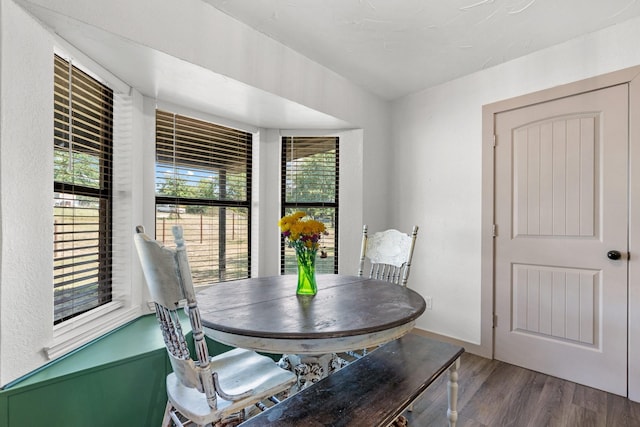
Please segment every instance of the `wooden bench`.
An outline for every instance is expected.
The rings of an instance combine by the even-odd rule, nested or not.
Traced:
[[[449,369],[449,408],[447,414],[450,426],[454,427],[457,420],[457,371],[460,356],[465,350],[461,347],[412,334],[408,334],[397,340],[386,344],[318,382],[241,424],[242,427],[270,426],[277,427],[312,426],[349,426],[386,427],[405,411],[440,375]]]

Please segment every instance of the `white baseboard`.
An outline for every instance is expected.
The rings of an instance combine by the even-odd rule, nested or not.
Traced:
[[[464,347],[465,351],[484,358],[493,359],[492,354],[487,354],[486,349],[479,345],[467,342],[443,335],[424,330],[418,328],[414,328],[411,332],[418,335],[457,345]]]

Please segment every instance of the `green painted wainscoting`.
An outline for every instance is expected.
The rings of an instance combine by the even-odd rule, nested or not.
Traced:
[[[155,427],[160,425],[166,402],[165,377],[171,370],[159,328],[153,314],[140,318],[88,344],[80,349],[5,387],[0,393],[0,427],[111,427],[115,426],[138,427]],[[226,351],[229,347],[208,340],[210,353],[214,355]],[[185,331],[191,330],[186,320],[183,326]]]

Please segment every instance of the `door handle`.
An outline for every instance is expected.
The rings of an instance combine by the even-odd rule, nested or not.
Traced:
[[[607,252],[607,257],[612,260],[618,260],[621,258],[621,254],[619,251],[615,250],[612,250]]]

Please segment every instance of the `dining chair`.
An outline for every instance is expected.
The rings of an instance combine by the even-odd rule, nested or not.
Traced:
[[[365,260],[370,264],[369,277],[390,282],[404,286],[407,286],[414,249],[419,226],[414,226],[411,235],[406,234],[394,229],[377,232],[368,237],[368,227],[364,224],[363,228],[360,261],[358,275],[360,277],[364,276]]]
[[[362,234],[361,252],[359,263],[358,276],[363,278],[366,266],[368,263],[368,277],[389,282],[398,285],[407,286],[415,244],[419,227],[415,225],[410,236],[395,229],[390,229],[374,233],[369,237],[368,232],[368,226],[364,224]],[[345,353],[357,360],[370,352],[366,348],[359,351],[349,351]]]
[[[170,426],[172,421],[178,427],[190,422],[200,426],[211,424],[217,426],[219,421],[225,425],[236,425],[246,418],[250,408],[256,406],[262,410],[266,409],[265,401],[279,402],[275,395],[286,394],[297,379],[293,373],[278,367],[272,359],[252,351],[237,348],[210,358],[205,339],[184,241],[182,226],[173,226],[173,233],[177,247],[173,249],[164,246],[146,235],[142,226],[137,226],[134,239],[146,282],[155,305],[156,316],[160,326],[173,372],[166,377],[166,387],[168,398],[162,426]],[[180,303],[184,300],[192,332],[192,343],[196,356],[195,360],[191,357],[190,346],[182,330],[179,312]]]

